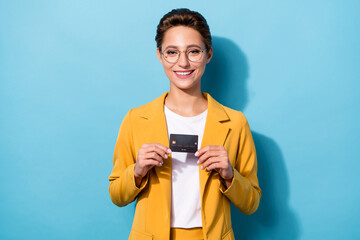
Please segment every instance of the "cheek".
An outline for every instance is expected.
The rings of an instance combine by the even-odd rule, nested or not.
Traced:
[[[170,79],[172,76],[173,78],[173,71],[171,66],[163,65],[164,72],[166,76]]]
[[[203,62],[196,67],[202,72],[204,72],[206,67],[206,62]]]
[[[172,70],[172,66],[166,63],[161,64],[163,65],[163,68],[165,72],[172,71],[171,68]]]

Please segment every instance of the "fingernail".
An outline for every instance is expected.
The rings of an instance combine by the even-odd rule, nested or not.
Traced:
[[[169,158],[168,157],[167,153],[166,155],[165,153],[165,159]]]
[[[163,162],[160,162],[160,166],[164,165],[163,164]]]
[[[172,152],[170,148],[166,151],[170,154],[172,153]]]
[[[194,154],[197,158],[199,156],[199,152],[198,151]]]
[[[197,164],[199,164],[199,160],[198,159]]]
[[[203,168],[205,167],[201,166],[201,170],[205,169]]]

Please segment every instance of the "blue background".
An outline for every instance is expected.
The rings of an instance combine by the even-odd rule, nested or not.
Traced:
[[[173,3],[169,1],[37,1],[0,1],[0,239],[127,239],[132,223],[134,203],[121,209],[113,205],[108,194],[108,177],[112,169],[112,157],[119,126],[128,109],[147,103],[169,89],[169,83],[156,57],[155,30],[161,16],[173,8],[187,7],[202,13],[207,19],[214,37],[214,56],[203,78],[203,88],[225,105],[244,112],[250,123],[258,153],[259,177],[263,195],[259,210],[251,216],[245,216],[233,208],[233,225],[237,239],[360,239],[358,223],[360,190],[359,110],[360,98],[360,1],[311,0],[297,1],[182,1]]]

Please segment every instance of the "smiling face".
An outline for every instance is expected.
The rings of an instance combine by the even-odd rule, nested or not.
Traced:
[[[201,82],[201,78],[205,70],[206,64],[210,61],[212,54],[212,49],[203,52],[203,57],[197,62],[192,62],[188,60],[185,53],[194,48],[204,50],[205,46],[201,34],[196,30],[189,27],[181,26],[177,26],[171,28],[165,32],[161,48],[163,53],[167,52],[173,54],[174,49],[180,51],[180,57],[176,63],[170,63],[165,60],[159,49],[157,49],[157,55],[159,60],[162,64],[165,72],[170,81],[170,89],[176,88],[183,90],[194,89],[200,88]]]

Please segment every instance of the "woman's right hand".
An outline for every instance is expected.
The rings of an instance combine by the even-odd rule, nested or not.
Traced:
[[[138,186],[139,188],[142,179],[152,167],[157,166],[162,166],[163,162],[163,159],[167,159],[168,158],[168,154],[172,154],[170,148],[158,143],[151,143],[149,144],[143,144],[141,148],[139,149],[138,153],[138,157],[135,166],[134,174],[135,178],[136,186]]]

